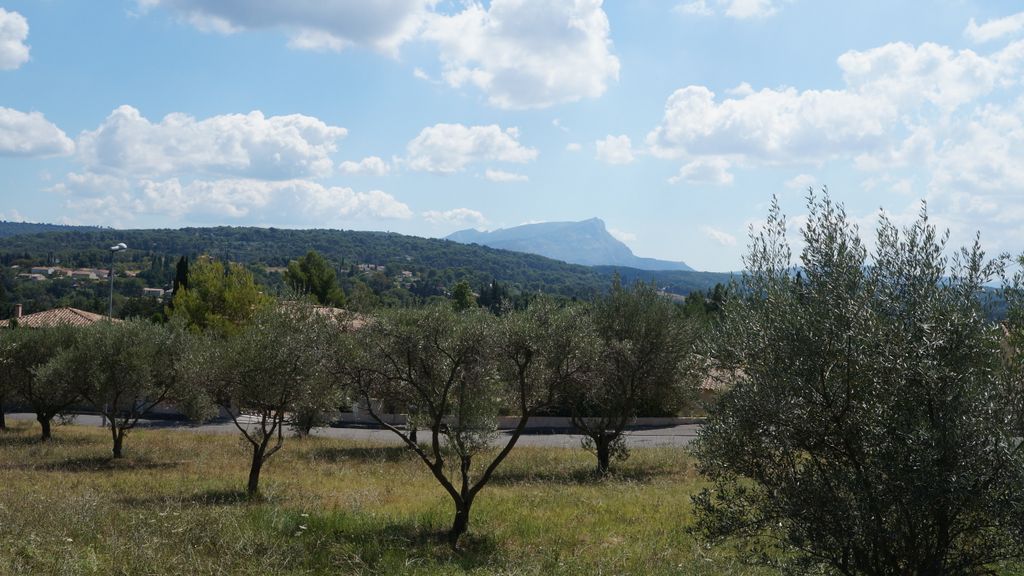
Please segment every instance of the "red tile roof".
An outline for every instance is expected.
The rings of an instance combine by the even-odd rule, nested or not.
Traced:
[[[34,328],[41,327],[50,327],[58,325],[86,326],[107,318],[106,316],[73,308],[58,308],[27,315],[17,318],[17,326]],[[10,325],[10,319],[0,321],[0,327],[6,327]]]

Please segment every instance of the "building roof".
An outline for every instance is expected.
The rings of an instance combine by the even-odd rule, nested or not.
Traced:
[[[37,328],[42,327],[50,327],[58,325],[86,326],[107,318],[106,316],[73,308],[67,307],[53,309],[26,315],[17,318],[17,325],[21,327]],[[11,319],[6,320],[0,320],[0,327],[8,327]]]

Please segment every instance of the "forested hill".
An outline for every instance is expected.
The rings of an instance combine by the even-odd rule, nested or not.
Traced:
[[[72,226],[41,223],[11,222],[0,220],[0,238],[20,235],[33,234],[48,232],[87,231],[103,230],[101,228],[89,226]]]
[[[59,263],[68,266],[103,266],[109,259],[108,246],[121,242],[129,245],[129,250],[117,256],[119,262],[147,263],[155,257],[172,258],[208,254],[220,259],[271,266],[282,266],[311,250],[316,250],[343,270],[357,264],[373,264],[430,275],[442,284],[465,278],[474,286],[484,285],[493,279],[524,291],[541,291],[586,299],[606,289],[616,269],[627,280],[639,277],[669,286],[673,292],[686,293],[695,289],[704,290],[728,278],[721,274],[679,271],[651,274],[624,268],[606,267],[594,268],[566,263],[535,255],[392,233],[317,229],[303,230],[247,227],[200,228],[136,230],[95,229],[13,236],[0,239],[0,258],[5,266],[15,262],[38,264]]]

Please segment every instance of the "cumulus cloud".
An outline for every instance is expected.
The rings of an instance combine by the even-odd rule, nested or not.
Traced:
[[[736,237],[721,230],[709,226],[705,226],[700,229],[706,236],[713,241],[723,246],[732,246],[736,245],[737,241]]]
[[[88,169],[153,177],[187,172],[205,175],[281,180],[308,177],[323,177],[332,173],[333,163],[329,156],[337,150],[337,141],[345,137],[346,129],[329,125],[318,119],[300,114],[266,117],[259,111],[218,116],[200,120],[182,113],[169,114],[157,123],[150,122],[134,107],[122,106],[112,112],[97,129],[81,133],[78,142],[79,159]]]
[[[352,46],[368,47],[397,57],[403,44],[420,40],[436,46],[440,61],[440,78],[453,87],[472,86],[481,91],[493,106],[511,109],[539,108],[601,96],[610,84],[618,79],[619,60],[612,52],[609,22],[600,0],[492,0],[485,6],[483,2],[441,3],[436,0],[336,0],[328,1],[300,0],[285,2],[274,0],[136,0],[142,13],[162,6],[200,30],[228,35],[251,29],[279,29],[289,35],[288,46],[299,50],[340,51]],[[417,68],[416,76],[429,80],[429,73]]]
[[[778,12],[780,6],[783,2],[779,0],[711,0],[694,0],[677,4],[674,10],[678,13],[686,15],[705,16],[711,16],[719,14],[736,19],[744,19],[765,18],[773,15]]]
[[[596,151],[596,158],[601,161],[609,164],[618,165],[629,164],[635,159],[630,138],[625,135],[616,136],[608,135],[602,140],[595,141]]]
[[[383,191],[358,192],[346,187],[328,186],[305,180],[274,181],[242,179],[195,180],[187,182],[174,178],[161,180],[133,179],[115,175],[86,172],[69,174],[50,190],[64,196],[66,206],[88,221],[126,223],[141,215],[157,214],[177,219],[209,216],[215,218],[289,220],[305,222],[312,216],[328,221],[368,218],[375,219],[408,219],[414,215],[408,206]]]
[[[727,185],[731,184],[735,178],[729,171],[729,162],[725,158],[717,157],[709,157],[707,158],[699,158],[684,165],[676,176],[669,178],[669,182],[673,184],[681,182],[696,184]]]
[[[326,50],[339,51],[350,45],[365,46],[388,53],[396,53],[401,45],[415,37],[435,0],[386,0],[370,2],[359,0],[335,0],[329,1],[301,0],[285,2],[274,0],[252,0],[245,2],[234,0],[138,0],[139,7],[144,11],[160,6],[169,9],[200,30],[228,34],[250,29],[282,29],[290,36],[289,46],[299,49]]]
[[[379,157],[375,156],[369,156],[357,162],[351,161],[345,161],[339,164],[338,168],[341,173],[348,174],[385,175],[390,171],[390,167],[388,163]]]
[[[582,145],[575,142],[571,142],[566,145],[566,151],[571,152],[578,152],[582,150]]]
[[[446,211],[438,211],[434,210],[423,212],[422,217],[427,221],[434,224],[483,226],[488,222],[482,213],[478,211],[466,208],[457,208]]]
[[[473,1],[463,11],[450,15],[434,14],[429,17],[422,37],[437,44],[443,68],[442,78],[453,87],[474,86],[485,94],[489,103],[497,107],[511,109],[539,108],[601,96],[610,83],[618,79],[619,59],[611,53],[610,24],[599,0],[492,0],[488,7]]]
[[[928,43],[915,47],[900,42],[865,51],[849,51],[837,59],[847,86],[837,90],[798,90],[792,87],[768,88],[722,99],[705,86],[689,86],[676,90],[667,101],[662,123],[646,137],[652,153],[663,158],[683,158],[705,155],[736,155],[748,163],[777,164],[819,162],[834,158],[882,152],[924,117],[951,113],[959,107],[1017,80],[1024,58],[1024,40],[985,57],[968,50],[958,51]]]
[[[512,182],[524,182],[529,180],[527,175],[491,169],[487,169],[485,172],[485,178],[490,181],[503,183]]]
[[[797,190],[806,190],[815,185],[817,181],[814,176],[807,174],[800,174],[784,182],[785,186],[790,189]]]
[[[35,157],[68,155],[74,151],[75,145],[60,128],[48,121],[41,112],[23,112],[8,108],[0,107],[0,156]]]
[[[618,229],[612,228],[608,228],[608,233],[616,239],[624,243],[633,242],[637,240],[637,236],[635,233],[624,231]]]
[[[989,42],[1007,36],[1018,34],[1024,31],[1024,12],[1020,12],[1006,17],[990,20],[979,26],[972,17],[963,33],[969,39],[975,42]]]
[[[7,11],[0,7],[0,70],[15,70],[30,59],[30,47],[25,44],[29,31],[28,22],[19,12]]]
[[[12,209],[5,212],[0,212],[0,220],[11,222],[23,222],[27,221],[25,217],[16,209]]]
[[[423,129],[418,136],[407,144],[408,157],[406,161],[409,168],[415,170],[449,174],[463,171],[471,163],[481,161],[493,161],[517,163],[524,163],[534,160],[538,154],[536,149],[525,147],[518,142],[519,133],[517,128],[501,129],[498,125],[476,126],[440,123]]]

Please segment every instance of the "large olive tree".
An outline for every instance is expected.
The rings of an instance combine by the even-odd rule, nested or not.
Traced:
[[[70,354],[76,342],[79,329],[68,326],[57,326],[42,328],[14,328],[0,331],[0,376],[19,401],[28,405],[34,413],[41,429],[41,440],[51,440],[52,420],[81,398],[80,374],[72,374],[68,377],[57,377],[56,367],[70,365]]]
[[[67,354],[57,358],[48,368],[48,377],[55,381],[79,381],[82,396],[104,415],[109,425],[112,443],[112,454],[115,459],[123,457],[123,441],[144,415],[163,401],[184,399],[188,395],[180,374],[182,357],[192,335],[179,323],[162,325],[139,319],[119,323],[99,322],[81,329],[75,347]]]
[[[342,356],[348,385],[361,396],[376,421],[400,437],[420,458],[454,502],[456,515],[447,537],[453,548],[469,527],[471,507],[479,493],[516,444],[530,417],[543,407],[549,406],[563,386],[582,372],[581,340],[575,330],[579,321],[578,310],[560,308],[543,299],[526,311],[508,312],[499,318],[475,308],[456,312],[451,306],[439,305],[424,309],[392,311],[378,315],[369,325],[351,336],[354,351]],[[488,456],[492,444],[497,438],[497,418],[502,409],[508,409],[518,416],[517,423],[492,456]],[[379,403],[409,411],[408,417],[414,425],[403,430],[386,421],[376,407]],[[414,429],[429,435],[424,445],[417,442]]]
[[[784,216],[774,203],[763,231],[753,237],[739,296],[726,306],[722,333],[715,350],[716,361],[735,371],[734,385],[711,409],[695,450],[702,470],[715,484],[695,498],[699,531],[712,541],[731,539],[753,559],[798,571],[843,574],[980,574],[999,561],[1022,556],[1024,509],[1024,454],[1012,429],[1020,375],[1006,370],[1001,329],[988,321],[978,296],[996,268],[976,245],[948,256],[946,243],[922,211],[916,222],[902,230],[882,216],[872,256],[842,208],[827,197],[810,196],[799,264],[791,263]]]
[[[588,318],[578,324],[577,331],[591,332],[593,340],[587,378],[578,380],[577,385],[568,389],[565,401],[571,411],[572,424],[585,438],[584,446],[596,453],[598,474],[607,474],[613,457],[625,458],[628,454],[623,435],[628,425],[639,415],[673,415],[693,393],[699,365],[694,354],[695,325],[683,317],[681,308],[662,296],[651,286],[639,283],[629,288],[623,287],[616,278],[609,293],[596,301]]]
[[[260,476],[263,466],[284,444],[286,425],[290,416],[298,410],[325,409],[339,405],[325,370],[326,346],[331,321],[306,302],[293,302],[264,307],[256,312],[248,324],[226,340],[209,334],[194,347],[188,368],[189,380],[205,387],[210,399],[225,410],[251,449],[250,469],[246,491],[250,497],[258,496]]]

